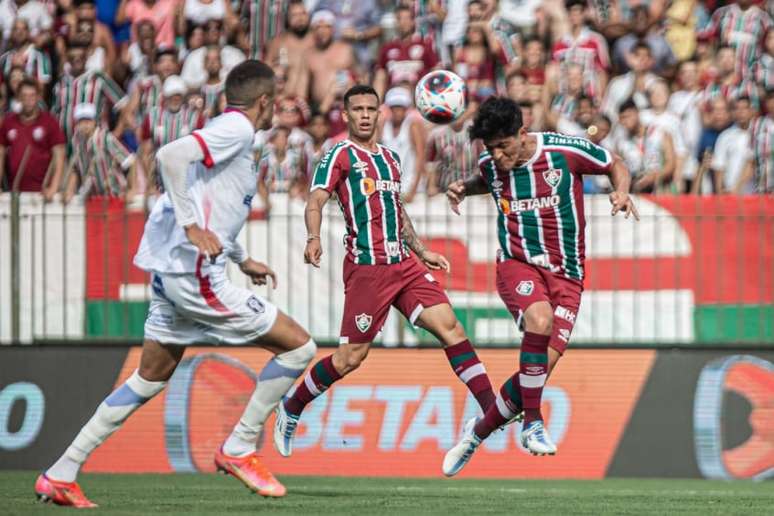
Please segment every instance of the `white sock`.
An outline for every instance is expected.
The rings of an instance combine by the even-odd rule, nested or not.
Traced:
[[[259,375],[256,387],[239,421],[223,445],[223,452],[227,455],[239,457],[248,455],[256,450],[256,442],[266,420],[282,398],[294,384],[296,380],[304,371],[316,354],[316,344],[310,339],[305,345],[288,352],[277,355],[269,361]]]
[[[129,379],[117,389],[110,394],[98,407],[91,419],[84,425],[79,433],[60,459],[46,471],[46,475],[52,479],[67,482],[75,481],[80,468],[89,456],[104,440],[121,427],[124,422],[134,411],[151,398],[163,390],[167,382],[150,382],[140,377],[136,369]]]

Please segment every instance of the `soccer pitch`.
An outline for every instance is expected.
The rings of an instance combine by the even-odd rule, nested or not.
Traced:
[[[288,477],[282,479],[288,488],[288,495],[282,499],[266,499],[250,493],[234,479],[218,475],[124,475],[86,474],[79,479],[87,495],[100,506],[96,513],[135,515],[162,514],[208,515],[263,514],[333,515],[398,514],[402,516],[435,515],[521,514],[525,515],[570,514],[770,514],[774,503],[774,489],[770,482],[684,480],[664,479],[621,479],[594,481],[491,480],[324,477]],[[1,513],[13,515],[48,514],[72,510],[36,503],[33,493],[34,472],[0,472]]]

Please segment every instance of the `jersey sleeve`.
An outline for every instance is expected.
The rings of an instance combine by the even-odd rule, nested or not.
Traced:
[[[252,146],[254,138],[252,127],[246,119],[237,121],[231,117],[222,117],[204,128],[191,133],[199,145],[204,155],[203,164],[208,168],[212,168],[235,157],[247,146]],[[235,113],[234,117],[243,115]]]
[[[318,164],[315,170],[310,191],[319,189],[323,189],[332,194],[340,182],[346,177],[349,166],[349,161],[348,154],[344,146],[339,145],[335,147],[324,156]]]
[[[572,171],[578,175],[589,174],[604,174],[611,171],[613,162],[613,156],[609,151],[599,146],[584,138],[575,137],[573,138],[566,138],[571,141],[560,146],[562,152],[565,156]],[[546,150],[554,150],[549,146]]]

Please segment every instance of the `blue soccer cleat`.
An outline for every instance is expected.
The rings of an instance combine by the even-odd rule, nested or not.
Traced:
[[[556,445],[552,441],[546,429],[542,420],[535,420],[524,426],[521,435],[521,442],[524,448],[533,455],[555,455],[557,451]]]
[[[482,441],[474,432],[475,425],[480,418],[474,417],[469,420],[465,425],[462,438],[459,442],[446,453],[443,463],[443,473],[447,476],[454,476],[467,464]]]

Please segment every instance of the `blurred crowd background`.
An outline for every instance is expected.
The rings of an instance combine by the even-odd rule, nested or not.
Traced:
[[[347,133],[342,116],[344,91],[356,83],[372,83],[384,100],[378,139],[402,155],[404,199],[410,203],[418,194],[437,195],[451,182],[475,173],[481,142],[469,142],[466,131],[481,102],[491,95],[507,95],[521,105],[527,129],[587,137],[620,155],[631,168],[634,191],[658,194],[761,194],[774,192],[774,1],[662,0],[105,0],[0,0],[0,24],[3,51],[0,61],[0,185],[5,189],[41,193],[46,200],[110,196],[138,202],[155,196],[162,186],[155,170],[154,152],[161,146],[200,127],[224,109],[223,80],[230,69],[246,58],[261,58],[273,67],[279,80],[273,129],[255,134],[257,185],[266,210],[275,191],[303,200],[317,160]],[[413,89],[419,78],[434,68],[451,69],[468,82],[468,110],[457,122],[442,127],[427,123],[413,108]],[[588,193],[606,192],[608,181],[590,177],[584,184]]]

